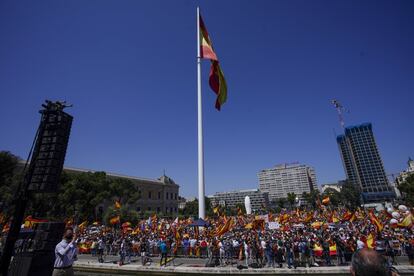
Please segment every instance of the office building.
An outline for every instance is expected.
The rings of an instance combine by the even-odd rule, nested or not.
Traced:
[[[276,201],[281,198],[287,198],[287,193],[295,193],[300,203],[303,202],[302,196],[303,192],[309,192],[314,189],[317,189],[317,185],[315,171],[313,168],[302,164],[294,163],[292,164],[281,164],[269,169],[264,169],[258,173],[260,191],[268,193],[270,201]]]
[[[351,183],[357,186],[360,190],[364,202],[372,202],[385,200],[395,198],[394,192],[387,179],[382,161],[373,135],[372,126],[369,122],[361,125],[346,127],[345,130],[345,134],[337,136],[337,142],[341,155],[347,179]]]
[[[408,177],[413,174],[414,174],[414,159],[413,161],[410,157],[407,163],[408,165],[408,166],[406,170],[402,171],[397,177],[397,181],[395,182],[400,183],[405,182]]]
[[[395,192],[397,198],[399,198],[403,195],[401,195],[401,191],[398,189],[398,185],[406,181],[408,177],[414,174],[414,160],[413,160],[410,158],[409,158],[407,163],[408,165],[407,169],[399,173],[399,174],[396,178],[392,180],[394,182],[390,184],[393,188]]]
[[[213,195],[207,197],[210,198],[212,206],[220,205],[224,207],[228,207],[233,208],[238,204],[242,204],[244,207],[245,197],[249,196],[251,203],[251,207],[253,211],[265,208],[265,210],[268,206],[269,202],[268,194],[264,193],[257,189],[249,189],[247,190],[242,190],[227,192],[218,192]]]

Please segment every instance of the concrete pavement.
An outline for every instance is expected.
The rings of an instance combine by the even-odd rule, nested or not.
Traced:
[[[97,258],[89,255],[81,255],[78,261],[74,264],[75,275],[87,275],[91,276],[100,275],[161,275],[197,275],[201,274],[216,275],[224,274],[267,275],[310,275],[308,274],[329,276],[330,275],[349,275],[349,266],[312,267],[308,268],[300,267],[296,269],[280,268],[263,268],[255,269],[251,268],[238,270],[236,261],[233,266],[217,267],[205,267],[206,259],[188,258],[179,258],[174,260],[175,267],[170,260],[167,267],[159,267],[159,258],[152,258],[154,262],[150,265],[142,266],[140,257],[133,257],[131,263],[120,266],[116,263],[120,258],[116,256],[107,256],[105,263],[98,263]],[[404,265],[399,265],[397,268],[401,275],[414,275],[414,266]]]

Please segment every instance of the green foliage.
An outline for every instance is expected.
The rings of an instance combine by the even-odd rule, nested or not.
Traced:
[[[399,184],[398,183],[398,188],[401,192],[404,200],[405,200],[406,204],[412,207],[413,205],[414,207],[414,174],[412,174],[403,182]]]
[[[284,208],[284,207],[286,203],[287,202],[285,198],[281,198],[277,200],[277,204],[280,209]]]
[[[354,210],[361,205],[360,193],[358,189],[352,183],[346,182],[342,187],[340,194],[340,200],[343,205],[349,209]]]
[[[138,187],[130,180],[120,178],[108,177],[105,172],[72,173],[62,172],[60,183],[60,190],[58,194],[32,194],[25,214],[41,217],[46,217],[50,219],[62,220],[66,218],[74,218],[78,222],[86,220],[90,222],[95,221],[105,221],[106,217],[111,215],[112,209],[108,208],[104,215],[102,207],[112,207],[116,199],[122,204],[121,210],[116,210],[120,213],[122,221],[126,221],[137,222],[139,214],[133,210],[132,206],[138,202],[140,198]],[[0,211],[10,216],[13,208],[12,201],[18,186],[22,179],[21,172],[17,167],[19,158],[8,152],[0,151]]]
[[[330,204],[335,207],[337,207],[341,202],[342,204],[342,198],[340,192],[332,188],[327,188],[322,195],[322,198],[329,196],[330,200]]]
[[[188,217],[198,218],[198,200],[197,198],[193,201],[186,202],[185,208],[183,210],[179,210],[179,216]],[[213,213],[213,209],[211,205],[211,201],[210,198],[206,197],[205,198],[205,214],[210,217],[214,215]]]
[[[140,218],[140,216],[138,212],[129,208],[125,206],[122,206],[120,210],[116,209],[112,206],[108,208],[107,209],[103,216],[103,222],[107,224],[109,224],[110,219],[119,215],[121,219],[121,223],[126,222],[131,222],[133,224],[137,224]],[[147,217],[145,218],[147,218],[153,214],[149,213]]]
[[[296,197],[295,193],[287,193],[287,200],[291,208],[292,208],[295,203],[296,199]]]
[[[184,209],[180,211],[180,214],[186,217],[198,217],[198,199],[196,199],[193,201],[186,202],[185,208]]]
[[[11,215],[12,208],[12,201],[18,186],[21,181],[21,175],[16,173],[16,169],[18,162],[20,158],[6,151],[0,151],[0,212],[2,212],[9,216]]]
[[[320,192],[319,190],[315,189],[309,192],[310,193],[304,192],[302,195],[302,196],[306,201],[308,204],[312,206],[312,208],[316,209],[317,207],[317,200],[321,197]]]

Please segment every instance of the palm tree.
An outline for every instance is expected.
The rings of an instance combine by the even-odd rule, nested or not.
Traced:
[[[293,206],[296,200],[296,196],[295,193],[287,193],[287,200],[289,203],[291,208],[293,208]]]

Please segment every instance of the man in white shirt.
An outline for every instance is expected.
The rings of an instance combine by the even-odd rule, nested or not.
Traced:
[[[53,276],[73,276],[74,274],[72,266],[75,260],[77,260],[76,234],[73,233],[73,228],[69,227],[65,229],[63,238],[61,242],[56,245],[55,250],[55,260],[54,265]]]
[[[357,244],[357,250],[360,250],[364,248],[365,247],[365,243],[359,238],[358,237]]]

